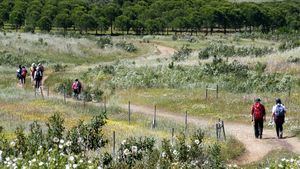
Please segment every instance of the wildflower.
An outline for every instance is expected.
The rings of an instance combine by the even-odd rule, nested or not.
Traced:
[[[124,140],[120,143],[123,145],[125,145],[126,144],[126,140]]]
[[[68,141],[64,144],[68,147],[71,146],[72,142],[70,141]]]
[[[125,149],[123,153],[124,153],[125,157],[126,156],[130,154],[130,151],[127,149]]]
[[[238,167],[237,164],[234,164],[233,167],[236,168]]]
[[[177,150],[174,150],[173,153],[176,157],[178,154],[179,154]]]
[[[290,161],[290,163],[293,163],[294,161],[293,157]]]
[[[268,167],[264,168],[267,169],[271,169]]]
[[[283,165],[282,164],[278,164],[279,169],[280,168],[283,168]]]
[[[62,149],[63,147],[63,145],[61,144],[59,144],[59,149]]]
[[[90,160],[88,160],[88,163],[91,164],[93,162]]]
[[[37,152],[37,155],[41,154],[40,153],[39,149]]]
[[[53,142],[58,143],[59,141],[60,140],[56,137],[54,137],[53,140]]]
[[[62,139],[59,141],[62,145],[64,142],[64,140]]]
[[[69,161],[74,161],[75,158],[72,156],[70,156],[69,159]]]
[[[32,162],[36,162],[37,161],[34,157],[34,159],[32,159]]]
[[[42,146],[39,146],[39,149],[42,149]]]
[[[60,156],[64,156],[64,153],[60,153]]]
[[[79,166],[77,164],[73,164],[73,168],[77,168]]]
[[[39,165],[40,166],[44,165],[44,163],[42,162],[40,162]]]
[[[8,157],[5,158],[6,161],[10,161],[10,158]]]
[[[47,151],[50,152],[52,151],[52,148],[51,148]]]
[[[137,153],[138,149],[137,146],[132,146],[131,149],[132,153]]]
[[[79,163],[83,163],[83,160],[81,159],[80,158]]]
[[[200,143],[201,142],[197,139],[193,142],[195,142],[195,144],[199,145]]]
[[[70,169],[70,165],[68,164],[65,165],[66,169]]]
[[[14,147],[16,143],[13,141],[11,143],[10,141],[10,146],[13,147]]]
[[[82,137],[78,137],[78,141],[76,142],[81,143],[83,142],[83,141]]]
[[[161,155],[163,159],[164,158],[166,157],[166,153],[164,152],[163,151]]]
[[[280,160],[284,162],[284,161],[287,159],[283,158]]]

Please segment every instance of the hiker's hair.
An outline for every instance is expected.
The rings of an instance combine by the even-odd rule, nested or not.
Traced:
[[[22,68],[22,65],[19,65],[19,68]]]
[[[78,79],[75,79],[75,81],[78,81]]]
[[[281,99],[280,98],[276,98],[275,100],[276,104],[282,104]]]

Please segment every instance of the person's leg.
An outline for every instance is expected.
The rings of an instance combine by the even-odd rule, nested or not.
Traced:
[[[259,135],[258,125],[258,121],[256,119],[254,122],[254,126],[255,136],[257,139]]]
[[[275,123],[276,129],[277,138],[279,138],[279,124],[277,123]]]
[[[24,85],[26,81],[26,77],[24,77]]]
[[[260,120],[259,123],[259,137],[262,138],[263,130],[263,120]]]
[[[283,124],[282,123],[278,126],[279,132],[279,137],[282,138],[283,136]]]

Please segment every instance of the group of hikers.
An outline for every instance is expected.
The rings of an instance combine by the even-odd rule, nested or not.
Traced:
[[[34,85],[36,89],[39,89],[41,85],[42,80],[44,71],[44,68],[42,64],[40,63],[37,65],[34,63],[33,62],[30,68],[30,73],[29,75],[31,79],[31,81]],[[16,75],[20,85],[23,86],[25,85],[26,81],[26,77],[28,72],[25,66],[19,65],[18,69],[17,70]]]
[[[254,105],[253,104],[251,113],[252,119],[252,121],[254,125],[254,129],[255,137],[260,139],[262,138],[263,130],[263,125],[265,120],[266,122],[266,111],[264,106],[261,102],[261,99],[256,97]],[[285,107],[282,103],[280,98],[276,98],[275,100],[275,104],[272,108],[272,119],[273,119],[275,123],[276,129],[277,138],[281,139],[282,137],[283,139],[283,125],[285,121],[286,108]]]

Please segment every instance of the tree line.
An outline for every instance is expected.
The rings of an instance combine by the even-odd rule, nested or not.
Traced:
[[[147,34],[168,34],[171,32],[190,32],[191,34],[199,32],[211,33],[218,31],[225,33],[235,31],[259,31],[265,33],[277,31],[292,32],[298,32],[300,29],[300,1],[296,0],[288,0],[280,2],[250,3],[251,2],[235,3],[224,0],[0,0],[0,28],[7,24],[11,25],[11,29],[16,29],[17,31],[22,28],[26,31],[34,32],[38,28],[42,31],[50,32],[54,27],[62,29],[65,32],[69,30],[79,31],[81,33],[92,31],[96,31],[96,34],[105,32],[109,30],[112,35],[114,30],[124,33]]]

